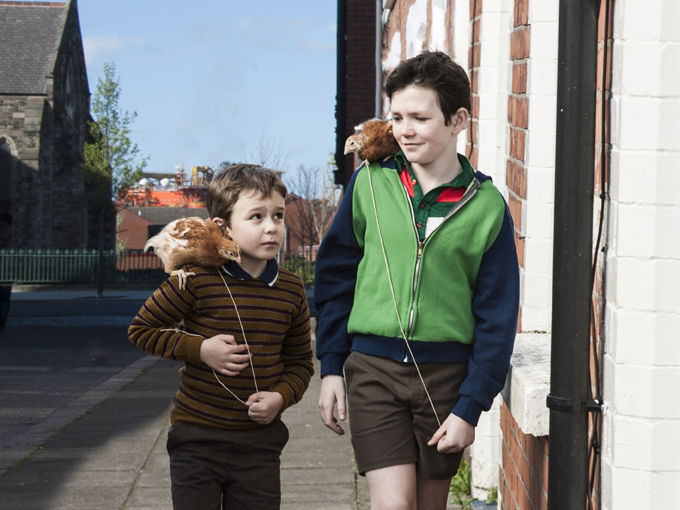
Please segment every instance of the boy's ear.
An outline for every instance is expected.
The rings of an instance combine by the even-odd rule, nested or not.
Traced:
[[[222,218],[216,217],[211,220],[223,230],[225,230],[226,226],[226,223]]]
[[[452,117],[451,127],[453,128],[453,134],[457,135],[466,128],[469,122],[470,114],[466,108],[461,107],[457,111]]]

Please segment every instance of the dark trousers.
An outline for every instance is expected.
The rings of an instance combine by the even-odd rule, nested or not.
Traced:
[[[167,447],[170,457],[173,510],[279,510],[281,501],[280,480],[280,456],[289,436],[288,429],[282,421],[278,420],[267,426],[253,430],[237,431],[197,426],[179,421],[169,429]]]

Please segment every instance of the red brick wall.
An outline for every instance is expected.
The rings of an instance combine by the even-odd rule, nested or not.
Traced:
[[[122,220],[117,229],[117,237],[118,241],[124,241],[128,249],[143,249],[148,239],[148,226],[152,224],[147,220],[137,215],[126,209],[123,209],[118,213],[122,215]]]
[[[607,2],[601,2],[600,7],[598,31],[597,88],[596,110],[594,189],[596,208],[600,205],[599,198],[602,192],[608,190],[610,163],[610,111],[613,32],[613,1],[609,0],[609,21],[608,40],[605,42],[605,23]],[[591,331],[591,348],[590,367],[592,396],[596,397],[601,395],[602,338],[601,332],[604,321],[604,313],[605,301],[603,284],[604,274],[604,254],[601,250],[597,255],[598,265],[596,273],[592,304],[593,308],[593,321]],[[589,472],[593,472],[591,467],[595,464],[596,479],[592,481],[593,489],[591,496],[593,510],[599,509],[599,476],[600,470],[599,457],[593,454],[591,449]],[[601,417],[595,413],[589,413],[589,442],[596,440],[600,442],[601,429],[600,424]],[[601,211],[597,210],[595,218],[594,235],[597,236]],[[602,105],[605,101],[604,120],[604,152],[602,142],[603,138],[602,128],[603,116]],[[603,59],[606,59],[607,72],[603,75]],[[600,249],[607,240],[603,237],[600,243]],[[603,164],[605,170],[603,183],[602,168]]]
[[[468,73],[471,82],[472,100],[472,109],[470,121],[467,130],[467,152],[470,161],[473,167],[477,169],[478,163],[478,152],[477,145],[478,141],[479,95],[478,77],[481,57],[481,24],[482,0],[470,0],[471,42],[468,59],[469,65]]]
[[[499,469],[499,494],[501,498],[500,510],[543,510],[547,509],[549,441],[547,437],[539,437],[523,434],[506,405],[502,401],[500,413],[502,440],[501,465]]]
[[[515,228],[515,238],[520,266],[524,267],[524,233],[522,229],[522,207],[526,199],[527,181],[525,162],[525,146],[528,123],[527,69],[530,45],[530,26],[528,22],[528,0],[514,0],[513,28],[510,43],[510,57],[512,65],[512,86],[508,99],[509,147],[506,174],[506,182],[509,192],[509,205]],[[521,313],[521,307],[518,319],[518,332],[522,332]]]

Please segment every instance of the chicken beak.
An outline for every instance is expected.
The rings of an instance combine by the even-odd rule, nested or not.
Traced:
[[[344,155],[346,155],[354,151],[353,145],[355,140],[355,135],[351,135],[346,141],[344,149]]]

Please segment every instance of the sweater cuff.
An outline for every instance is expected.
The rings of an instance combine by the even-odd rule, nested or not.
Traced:
[[[295,404],[295,398],[294,393],[288,384],[282,383],[276,383],[269,391],[273,392],[277,392],[281,394],[283,398],[283,404],[282,408],[279,413],[279,416],[285,410],[289,407]]]
[[[332,353],[325,353],[320,359],[321,366],[320,375],[322,379],[326,375],[336,375],[343,376],[343,368],[345,360],[349,356]]]
[[[185,361],[195,364],[201,364],[200,351],[204,338],[198,338],[194,336],[185,335],[184,341],[186,342],[187,346],[187,360]]]
[[[479,404],[467,396],[463,395],[451,412],[455,415],[461,418],[472,425],[476,427],[478,423],[479,418],[484,410]]]

